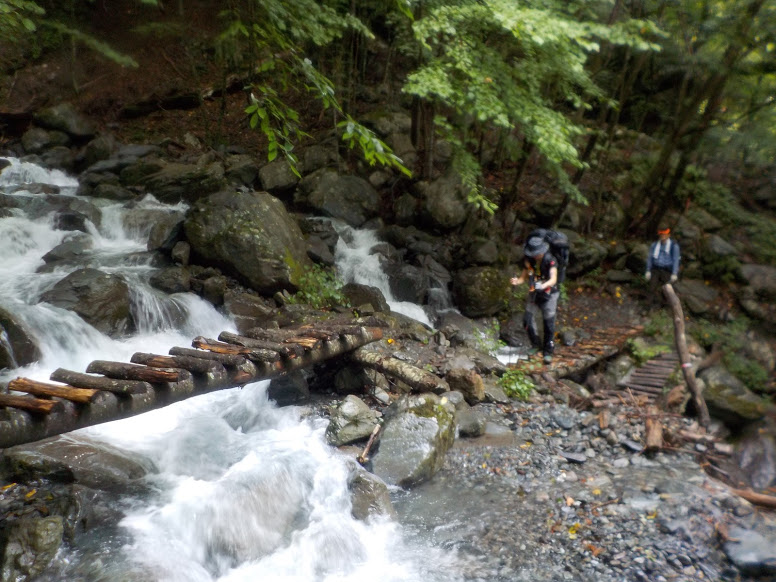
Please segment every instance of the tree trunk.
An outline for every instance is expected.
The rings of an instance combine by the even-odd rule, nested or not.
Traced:
[[[28,393],[34,396],[41,396],[46,398],[55,397],[68,400],[80,404],[86,404],[93,401],[99,390],[70,387],[40,382],[26,378],[19,377],[9,382],[8,386],[9,390]]]

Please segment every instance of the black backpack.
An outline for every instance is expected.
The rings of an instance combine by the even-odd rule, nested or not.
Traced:
[[[526,242],[533,237],[539,237],[546,241],[549,245],[551,254],[558,260],[558,284],[564,282],[566,273],[566,268],[569,262],[570,248],[569,238],[563,233],[555,230],[539,228],[531,232],[526,238]]]

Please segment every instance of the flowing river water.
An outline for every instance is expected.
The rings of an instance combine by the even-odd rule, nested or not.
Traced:
[[[358,521],[352,517],[348,487],[349,459],[325,443],[325,420],[303,416],[297,407],[278,408],[266,397],[266,381],[197,397],[155,411],[61,436],[117,449],[140,459],[150,470],[137,493],[122,493],[115,501],[116,517],[78,536],[75,546],[61,550],[46,580],[153,581],[207,582],[212,581],[447,581],[464,580],[465,560],[434,542],[433,529],[419,515],[416,502],[411,519]],[[181,212],[186,209],[166,207],[149,196],[130,207],[109,200],[88,200],[100,208],[100,225],[88,225],[94,248],[75,265],[46,269],[42,257],[73,233],[55,229],[53,213],[33,213],[19,209],[37,207],[23,202],[0,216],[0,305],[24,322],[40,345],[42,356],[34,365],[0,371],[0,382],[20,376],[45,380],[58,366],[82,372],[93,359],[127,361],[137,351],[165,354],[171,346],[187,346],[195,335],[215,337],[223,330],[234,331],[234,324],[194,294],[164,295],[147,284],[155,268],[145,243],[153,220],[128,220],[130,213]],[[138,331],[130,337],[116,341],[100,333],[75,314],[40,301],[40,296],[68,273],[86,265],[123,276],[131,288],[133,314]],[[0,193],[16,197],[41,197],[32,184],[57,185],[60,196],[76,196],[76,179],[14,159],[0,175]],[[367,253],[344,246],[336,253],[344,272],[362,267]],[[420,306],[392,306],[422,320],[424,316]],[[363,243],[355,242],[351,248],[368,250],[372,234]],[[406,498],[406,492],[394,491],[393,496]]]

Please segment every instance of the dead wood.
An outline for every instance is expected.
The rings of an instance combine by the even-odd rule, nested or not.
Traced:
[[[134,363],[157,368],[179,368],[187,370],[195,374],[223,374],[226,372],[224,367],[220,363],[215,361],[188,356],[165,356],[138,352],[133,355],[130,361]]]
[[[357,457],[357,461],[363,466],[369,459],[368,455],[373,444],[375,440],[381,429],[381,425],[379,424],[374,427],[374,428],[364,449],[361,454]]]
[[[700,424],[705,427],[709,426],[710,420],[708,409],[691,367],[689,351],[687,347],[684,324],[684,318],[681,304],[670,283],[663,285],[663,291],[673,311],[673,317],[675,336],[675,344],[680,358],[681,366],[685,381],[690,391],[699,419]]]
[[[392,357],[375,352],[362,349],[353,351],[351,357],[354,361],[400,380],[418,392],[431,392],[440,393],[449,391],[449,387],[446,381],[430,373],[415,366]]]
[[[647,416],[645,420],[646,434],[646,443],[645,447],[647,451],[655,451],[661,449],[663,445],[663,427],[658,415],[658,409],[651,405],[647,410]]]
[[[753,504],[764,507],[776,509],[776,496],[774,496],[758,493],[750,490],[738,489],[732,489],[733,492]]]
[[[169,350],[170,355],[177,356],[185,356],[218,362],[227,367],[238,367],[245,364],[247,360],[245,357],[239,355],[225,354],[221,354],[209,351],[178,347],[174,347]]]

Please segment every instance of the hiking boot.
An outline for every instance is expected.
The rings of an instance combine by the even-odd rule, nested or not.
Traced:
[[[553,359],[551,354],[545,354],[543,357],[543,363],[547,365],[551,364]]]

